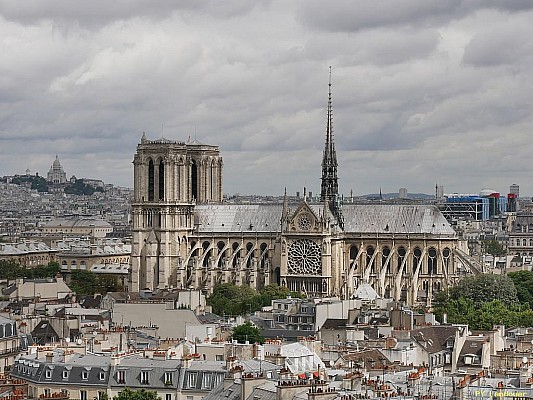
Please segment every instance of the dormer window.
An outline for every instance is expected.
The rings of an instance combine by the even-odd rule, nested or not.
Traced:
[[[45,373],[46,380],[47,379],[51,379],[52,377],[52,370],[48,369],[47,369]]]
[[[81,376],[82,380],[87,380],[88,378],[88,371],[82,371],[82,372]]]
[[[119,370],[117,373],[117,382],[123,384],[126,382],[126,378],[125,380],[126,375],[126,371],[122,370]]]
[[[148,375],[149,377],[148,371],[141,371],[140,378],[140,383],[143,384],[149,384],[149,382]]]
[[[68,379],[69,375],[69,371],[66,371],[66,370],[62,372],[62,378],[64,379]]]
[[[164,379],[165,386],[166,385],[172,385],[172,372],[165,372]]]
[[[100,372],[99,375],[99,379],[103,381],[104,379],[105,381],[105,372]]]

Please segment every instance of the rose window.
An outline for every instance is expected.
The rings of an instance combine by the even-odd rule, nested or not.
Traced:
[[[309,217],[305,214],[304,214],[300,216],[298,221],[299,227],[302,230],[309,230],[311,227],[311,221]]]
[[[321,253],[319,245],[308,239],[301,239],[291,244],[289,248],[288,257],[288,273],[294,275],[321,275]]]

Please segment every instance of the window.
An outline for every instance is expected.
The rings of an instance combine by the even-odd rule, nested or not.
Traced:
[[[165,395],[165,400],[172,400],[172,395],[168,393]]]
[[[44,396],[46,397],[50,397],[51,393],[51,390],[49,388],[45,388],[47,389],[44,389]]]
[[[165,385],[172,385],[172,372],[165,372],[164,381],[165,381]]]
[[[215,355],[215,360],[218,361],[222,361],[224,360],[224,356],[222,355]]]
[[[82,371],[81,378],[82,376],[82,380],[87,380],[88,378],[88,371]]]
[[[210,373],[203,372],[202,387],[202,389],[211,389],[213,386],[213,375]]]
[[[105,380],[105,372],[100,372],[99,375],[99,379],[101,380]]]
[[[117,382],[122,384],[126,383],[126,378],[125,380],[126,373],[127,372],[123,370],[119,370],[117,374]]]
[[[47,379],[51,379],[52,377],[52,370],[48,369],[47,369],[45,373],[46,380]]]
[[[106,392],[104,391],[98,391],[98,400],[101,400],[105,398]]]
[[[80,390],[80,400],[87,400],[87,391],[85,390]]]
[[[197,373],[195,372],[189,372],[187,379],[187,388],[194,388],[196,387],[197,377]]]
[[[69,375],[69,372],[65,370],[65,371],[62,372],[62,375],[63,379],[68,379]]]
[[[141,371],[140,378],[140,383],[143,384],[149,384],[148,375],[148,371]]]

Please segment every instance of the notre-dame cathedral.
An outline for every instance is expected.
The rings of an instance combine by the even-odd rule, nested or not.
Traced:
[[[289,204],[286,194],[282,204],[224,204],[223,199],[223,164],[218,147],[193,141],[181,142],[164,139],[149,140],[143,135],[134,158],[134,200],[132,206],[133,230],[132,262],[130,290],[176,288],[197,288],[208,292],[219,283],[232,283],[260,289],[271,283],[287,286],[290,290],[304,292],[309,296],[335,296],[351,298],[360,284],[369,283],[380,296],[412,304],[428,304],[435,294],[455,282],[459,277],[456,260],[457,236],[438,209],[432,205],[368,204],[341,204],[338,194],[337,161],[333,136],[331,86],[330,81],[327,108],[327,123],[325,147],[323,152],[320,202],[308,202],[305,195],[299,204]]]

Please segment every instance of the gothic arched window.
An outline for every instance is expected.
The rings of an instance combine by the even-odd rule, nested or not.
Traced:
[[[159,200],[164,200],[165,196],[164,194],[165,188],[165,180],[164,165],[163,161],[160,161],[159,166],[159,175],[158,173],[159,178],[158,187],[159,185],[158,197],[159,195]]]
[[[154,173],[155,173],[154,168],[154,164],[152,160],[149,161],[148,170],[148,201],[154,201],[154,187],[155,183],[154,178],[155,178]]]

